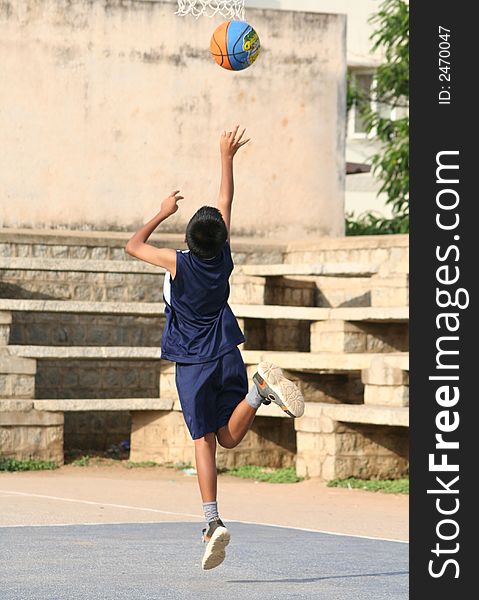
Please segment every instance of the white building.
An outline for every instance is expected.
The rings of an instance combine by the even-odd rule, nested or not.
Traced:
[[[250,7],[346,14],[348,19],[347,30],[347,60],[349,72],[358,87],[364,90],[370,90],[375,70],[383,58],[377,53],[372,53],[370,37],[374,30],[368,19],[377,12],[381,2],[380,0],[245,0],[246,9]],[[373,210],[385,216],[391,216],[390,208],[385,205],[385,196],[377,196],[380,185],[370,173],[348,174],[346,182],[345,209],[347,213],[359,214],[365,211]],[[365,133],[364,123],[353,107],[348,116],[346,159],[348,163],[367,163],[377,147],[376,141]]]

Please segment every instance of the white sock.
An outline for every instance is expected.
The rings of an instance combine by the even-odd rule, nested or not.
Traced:
[[[220,517],[219,516],[218,514],[217,501],[213,501],[211,502],[207,502],[203,503],[203,508],[206,522],[208,523],[216,518]]]
[[[259,407],[262,403],[263,398],[262,397],[259,393],[257,388],[254,382],[251,388],[245,398],[249,405],[256,409],[259,408]]]

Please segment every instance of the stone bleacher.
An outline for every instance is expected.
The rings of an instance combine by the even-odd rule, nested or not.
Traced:
[[[161,360],[160,340],[163,324],[162,269],[131,259],[123,250],[129,236],[116,232],[36,232],[7,230],[0,233],[0,425],[1,453],[24,457],[32,455],[62,463],[64,449],[103,447],[131,437],[131,460],[154,460],[165,463],[193,461],[193,446],[184,425],[174,383],[174,364]],[[232,242],[236,266],[232,278],[230,303],[247,337],[242,351],[250,376],[259,360],[274,360],[301,388],[308,403],[303,418],[291,420],[272,407],[261,407],[251,431],[237,449],[218,452],[220,466],[252,463],[273,466],[296,466],[298,474],[327,478],[353,476],[364,477],[401,476],[407,472],[408,383],[408,291],[407,236],[384,236],[289,244],[236,240]],[[152,242],[183,248],[180,236],[152,236]]]

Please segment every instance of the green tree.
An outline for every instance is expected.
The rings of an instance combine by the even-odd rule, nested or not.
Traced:
[[[368,133],[375,135],[380,143],[380,148],[372,157],[372,172],[381,182],[379,193],[384,193],[387,198],[386,203],[391,206],[392,219],[379,218],[372,213],[366,213],[355,219],[348,215],[346,221],[346,228],[349,235],[380,233],[405,233],[409,231],[409,119],[407,112],[400,118],[391,119],[391,109],[396,108],[408,109],[409,100],[409,6],[404,0],[384,0],[380,6],[378,12],[371,17],[370,22],[378,26],[371,37],[373,51],[380,50],[384,51],[385,61],[377,70],[371,99],[363,99],[357,91],[349,90],[347,95],[352,95],[365,120]],[[374,100],[373,110],[370,100]]]

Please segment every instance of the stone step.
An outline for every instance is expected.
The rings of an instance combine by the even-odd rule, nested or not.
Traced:
[[[146,359],[151,360],[161,358],[161,349],[157,347],[102,346],[53,346],[31,345],[10,345],[5,348],[13,356],[18,356],[39,359],[112,359],[135,359],[142,360]]]
[[[402,234],[395,235],[369,236],[352,236],[340,238],[320,238],[314,242],[309,240],[289,242],[283,259],[285,263],[299,264],[318,263],[334,263],[353,262],[365,264],[380,264],[380,272],[384,275],[392,273],[407,271],[409,236]]]
[[[344,307],[332,308],[250,304],[233,304],[229,304],[237,318],[298,320],[315,321],[336,320],[349,321],[362,321],[379,323],[388,322],[394,323],[409,322],[409,310],[407,306],[391,307]],[[164,302],[95,302],[91,301],[16,299],[0,298],[0,311],[79,313],[130,315],[139,316],[164,316]],[[0,325],[4,322],[7,317],[0,315]]]
[[[70,313],[113,314],[138,316],[162,316],[164,313],[164,304],[155,302],[103,302],[67,300],[52,300],[20,299],[0,298],[0,311],[37,312]]]
[[[165,319],[163,311],[158,310],[158,303],[149,303],[141,310],[142,303],[134,303],[58,301],[0,299],[0,345],[13,345],[86,346],[133,346],[160,347]]]
[[[166,271],[162,268],[131,257],[125,253],[125,260],[103,260],[31,257],[0,257],[0,269],[30,270],[39,271],[97,272],[112,273],[153,273],[159,270]],[[291,264],[277,264],[237,265],[235,271],[240,274],[265,277],[278,276],[312,276],[367,277],[377,273],[379,269],[379,265],[346,262],[344,263]]]
[[[86,411],[120,411],[153,410],[181,410],[178,401],[173,398],[102,398],[94,399],[90,398],[72,399],[45,399],[33,400],[33,407],[38,410],[47,411],[79,412]],[[0,410],[2,410],[2,402],[0,399]]]
[[[251,276],[271,277],[286,276],[317,276],[340,277],[369,277],[377,273],[379,269],[379,265],[375,264],[351,262],[343,262],[341,263],[329,263],[295,264],[290,263],[274,264],[246,265],[240,267],[242,273]]]
[[[409,370],[409,354],[405,352],[403,353],[387,353],[383,354],[363,353],[353,353],[349,354],[341,353],[320,353],[268,351],[262,351],[246,350],[242,353],[245,364],[256,364],[261,361],[269,361],[275,363],[280,367],[288,370],[322,372],[344,372],[360,370],[368,368],[373,358],[377,356],[384,357],[388,365],[394,366],[405,370]]]
[[[253,350],[262,349],[270,351],[280,350],[302,352],[369,352],[403,352],[408,350],[408,307],[377,308],[367,307],[345,308],[330,308],[264,305],[230,304],[245,335],[246,341],[242,349]],[[161,346],[161,338],[164,325],[164,303],[120,302],[104,302],[40,300],[0,299],[0,343],[16,345],[105,346]]]
[[[0,411],[29,410],[33,408],[39,411],[81,412],[86,411],[117,411],[182,410],[179,402],[173,398],[130,398],[94,399],[46,399],[23,401],[24,407],[18,400],[14,406],[11,400],[0,400]],[[304,417],[296,420],[296,430],[303,431],[311,431],[315,428],[313,420],[325,415],[335,421],[343,422],[409,427],[409,411],[407,407],[374,406],[361,405],[306,402]],[[257,412],[258,416],[277,418],[290,418],[285,413],[271,405],[269,406],[261,405]]]
[[[3,298],[28,299],[41,297],[59,300],[131,302],[138,301],[161,302],[165,269],[135,259],[123,260],[98,260],[8,257],[0,257],[0,269],[2,282],[0,286],[0,294]],[[316,306],[317,286],[314,281],[303,281],[279,279],[267,282],[265,278],[243,275],[239,267],[233,273],[230,281],[231,301],[238,303],[271,304],[274,297],[274,304],[298,306]],[[348,297],[357,295],[357,291],[353,290]]]
[[[384,359],[388,365],[405,370],[409,370],[409,353],[393,353],[381,355],[369,353],[354,353],[350,354],[334,353],[283,352],[279,351],[245,350],[241,353],[246,364],[256,364],[262,361],[270,361],[285,369],[303,371],[335,372],[340,371],[360,371],[369,367],[374,357],[379,356]],[[161,349],[150,347],[106,347],[84,346],[51,346],[13,345],[6,347],[6,351],[12,356],[18,356],[27,358],[44,359],[52,358],[59,359],[146,359],[161,359]]]
[[[127,255],[128,259],[122,260],[91,260],[59,258],[27,257],[0,257],[0,269],[7,270],[17,270],[40,271],[110,273],[156,273],[160,271],[164,273],[165,269],[136,259],[132,259]]]
[[[22,257],[64,258],[96,260],[100,259],[123,260],[132,260],[130,256],[126,254],[124,249],[131,236],[131,232],[104,231],[96,230],[90,231],[47,229],[13,228],[0,228],[0,252],[1,256]],[[234,236],[231,242],[235,263],[240,264],[246,262],[279,262],[288,245],[282,240],[264,239]],[[157,247],[165,247],[175,249],[185,249],[184,233],[153,232],[148,241]]]
[[[326,433],[325,426],[325,421],[321,419],[325,416],[334,421],[340,422],[407,427],[409,426],[409,410],[407,407],[375,406],[369,406],[362,404],[336,404],[326,403],[306,402],[304,416],[295,420],[295,427],[297,431],[322,432]]]
[[[0,411],[29,410],[33,408],[37,410],[50,411],[76,412],[91,411],[119,411],[176,410],[181,411],[181,406],[177,398],[104,398],[94,399],[90,398],[80,399],[43,399],[27,401],[16,401],[0,399]],[[261,405],[257,412],[257,416],[285,418],[291,418],[282,411],[278,407]]]

